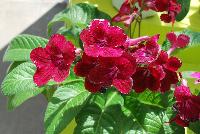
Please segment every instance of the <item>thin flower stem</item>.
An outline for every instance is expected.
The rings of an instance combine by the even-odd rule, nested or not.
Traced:
[[[142,36],[141,35],[141,20],[139,20],[138,22],[139,26],[138,24],[139,28],[138,33],[138,37]]]
[[[130,39],[132,35],[132,26],[131,25],[133,24],[130,24],[129,29],[129,35]]]
[[[136,21],[133,28],[132,37],[131,38],[135,37],[134,36],[137,24],[137,21]]]

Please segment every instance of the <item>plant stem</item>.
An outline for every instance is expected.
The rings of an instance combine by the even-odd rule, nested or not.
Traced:
[[[129,35],[130,39],[132,35],[132,28],[131,24],[132,26],[132,22],[129,27]]]
[[[139,26],[138,35],[139,38],[141,35],[141,20],[139,20],[138,22]]]
[[[137,20],[134,25],[133,30],[132,37],[131,38],[135,37],[134,36],[137,24]]]

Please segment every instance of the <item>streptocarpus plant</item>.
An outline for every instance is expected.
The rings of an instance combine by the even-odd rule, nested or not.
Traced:
[[[20,35],[12,40],[9,47],[4,56],[4,60],[13,62],[8,70],[8,73],[2,84],[2,93],[9,98],[8,105],[9,109],[14,109],[28,99],[42,93],[48,99],[48,104],[44,120],[46,134],[59,134],[75,117],[76,125],[74,133],[102,134],[106,133],[113,134],[140,133],[151,134],[180,134],[184,133],[184,127],[190,127],[195,133],[199,133],[200,107],[200,97],[197,92],[190,91],[187,83],[186,78],[193,77],[198,79],[195,83],[199,83],[199,72],[180,72],[179,70],[184,63],[184,58],[182,60],[175,56],[183,52],[188,52],[195,47],[195,50],[200,48],[200,33],[188,31],[178,32],[173,31],[166,34],[166,41],[161,45],[158,44],[159,34],[152,36],[141,36],[133,39],[133,32],[130,25],[135,21],[138,25],[142,20],[142,11],[150,9],[160,12],[167,12],[160,16],[162,21],[175,23],[178,14],[180,20],[180,12],[184,15],[182,10],[186,5],[182,4],[182,1],[171,0],[167,1],[149,0],[125,0],[118,14],[111,20],[110,16],[91,5],[82,3],[70,7],[58,14],[49,22],[48,27],[49,40],[43,38],[30,35]],[[60,21],[66,22],[64,26],[60,28],[56,34],[51,35],[53,24]],[[123,22],[128,28],[129,34],[120,27],[112,25],[111,21]],[[136,2],[139,2],[140,10],[134,6]]]

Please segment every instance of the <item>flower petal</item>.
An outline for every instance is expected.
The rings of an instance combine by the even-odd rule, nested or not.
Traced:
[[[182,48],[186,47],[189,43],[190,41],[190,37],[184,34],[180,34],[177,39],[176,46]]]
[[[61,82],[65,80],[68,76],[70,72],[70,66],[66,67],[65,69],[61,70],[57,68],[54,68],[52,75],[53,80],[57,82]]]
[[[181,60],[175,57],[170,57],[168,61],[164,66],[165,68],[171,71],[177,71],[182,65],[182,64]]]
[[[175,33],[173,32],[169,32],[171,33],[167,33],[166,37],[167,35],[167,38],[171,44],[171,46],[175,46],[174,45],[176,42],[177,41],[177,37]]]
[[[49,66],[45,66],[47,67],[37,68],[37,69],[33,77],[34,83],[38,86],[42,86],[46,84],[52,77],[50,76],[52,76],[52,72],[53,68]]]
[[[103,87],[99,84],[95,84],[91,83],[86,77],[85,82],[85,88],[89,91],[93,93],[99,92],[102,88]]]
[[[113,83],[113,87],[114,85],[122,94],[126,94],[130,93],[130,92],[132,88],[133,82],[132,78],[127,79],[123,80],[125,79],[114,79],[112,85]]]
[[[40,68],[45,66],[51,63],[51,59],[49,54],[47,52],[45,48],[39,47],[34,49],[33,49],[30,54],[30,57],[33,63],[37,65],[36,66]]]
[[[185,86],[180,86],[176,87],[174,94],[175,97],[177,101],[182,101],[185,99],[185,95],[187,98],[187,96],[191,96],[192,95],[189,88]]]
[[[114,66],[114,67],[109,68],[102,66],[99,65],[97,66],[92,69],[91,70],[89,73],[88,78],[92,83],[99,84],[110,85],[112,84],[112,80],[117,76],[118,68]]]

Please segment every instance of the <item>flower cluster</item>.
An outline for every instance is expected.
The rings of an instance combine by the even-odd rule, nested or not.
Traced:
[[[146,11],[150,9],[156,11],[156,12],[160,12],[164,13],[160,16],[160,19],[166,23],[170,23],[170,22],[174,23],[176,17],[181,10],[181,5],[176,1],[178,0],[125,0],[120,9],[118,14],[117,15],[113,17],[112,21],[117,22],[122,22],[126,25],[124,26],[129,26],[134,20],[136,18],[139,16],[142,17],[141,14],[144,9]],[[140,8],[140,10],[135,6],[136,4],[137,3],[138,3]]]
[[[43,86],[51,79],[57,82],[61,82],[65,80],[69,74],[70,66],[74,62],[76,55],[82,58],[75,64],[74,71],[76,75],[85,78],[85,88],[89,91],[94,93],[98,92],[102,92],[113,86],[122,94],[126,94],[130,93],[132,89],[138,93],[142,92],[147,89],[156,92],[164,92],[169,91],[172,85],[176,86],[175,95],[177,101],[174,107],[178,114],[171,122],[175,121],[178,124],[182,126],[187,126],[190,121],[199,120],[200,102],[200,97],[191,95],[188,88],[183,86],[176,87],[178,82],[180,81],[181,75],[178,71],[182,64],[182,62],[177,58],[169,55],[172,53],[163,51],[158,43],[159,35],[150,36],[145,36],[133,39],[127,36],[122,29],[116,26],[111,26],[108,20],[96,19],[90,23],[89,27],[83,30],[80,34],[81,41],[82,39],[84,51],[75,48],[73,44],[65,39],[65,37],[59,34],[56,34],[51,37],[45,48],[39,47],[32,50],[30,57],[34,64],[36,65],[37,69],[34,75],[34,82],[39,86]],[[178,36],[174,33],[168,33],[167,38],[171,45],[171,49],[182,48],[187,46],[189,42],[189,37],[182,34]],[[195,112],[191,114],[189,111],[191,110]],[[196,73],[193,77],[197,77]]]
[[[114,26],[110,26],[109,22],[105,20],[94,20],[87,29],[84,29],[80,35],[82,41],[84,45],[84,53],[82,59],[76,65],[74,70],[75,70],[76,75],[86,78],[85,85],[86,89],[92,92],[97,92],[103,90],[112,85],[116,87],[121,93],[126,94],[130,92],[132,88],[137,92],[142,92],[147,89],[154,91],[166,92],[166,91],[170,90],[171,85],[177,83],[179,77],[177,71],[182,65],[181,61],[175,57],[169,57],[168,53],[160,50],[160,45],[157,43],[160,35],[157,35],[150,37],[147,36],[136,39],[131,39],[126,36],[121,28]]]
[[[174,95],[176,99],[176,103],[173,107],[177,114],[170,122],[175,122],[179,125],[185,127],[189,126],[189,123],[192,122],[199,120],[200,120],[200,96],[196,96],[191,94],[190,89],[186,86],[182,86],[184,85],[176,87]]]

